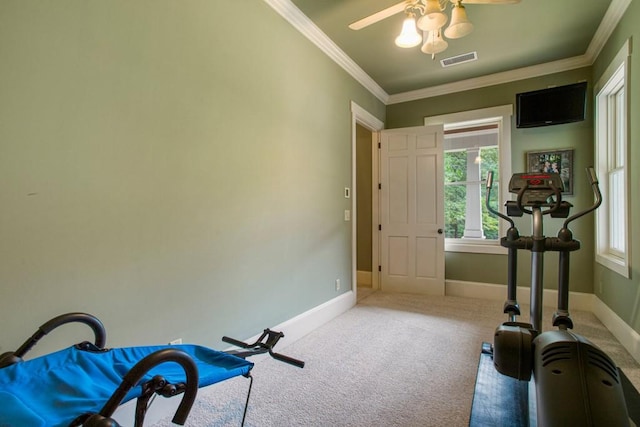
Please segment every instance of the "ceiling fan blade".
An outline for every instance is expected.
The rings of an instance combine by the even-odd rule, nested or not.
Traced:
[[[349,28],[353,30],[359,30],[396,14],[404,11],[407,1],[401,1],[401,2],[371,15],[355,22],[349,25]]]
[[[522,0],[461,0],[463,4],[497,4],[495,5],[504,4],[513,4],[518,3]],[[459,1],[457,0],[449,0],[453,3],[457,3]]]

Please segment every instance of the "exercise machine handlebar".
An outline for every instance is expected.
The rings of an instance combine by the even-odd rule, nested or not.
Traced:
[[[585,210],[581,212],[577,213],[570,217],[566,219],[563,225],[563,228],[568,228],[568,224],[573,221],[597,209],[601,205],[602,201],[602,195],[599,186],[599,181],[596,175],[595,171],[593,167],[588,167],[586,171],[589,182],[595,197],[595,201],[593,205]]]
[[[511,244],[508,248],[509,258],[508,256],[508,263],[507,291],[508,295],[503,307],[503,313],[508,314],[510,322],[515,322],[517,316],[521,315],[520,307],[517,301],[517,285],[516,281],[517,271],[517,247]],[[511,241],[515,241],[519,239],[519,233],[513,220],[492,207],[490,203],[491,193],[493,185],[493,171],[489,171],[487,175],[486,186],[486,196],[485,203],[488,211],[509,223],[510,227],[507,232],[507,236],[503,239]],[[501,243],[504,247],[505,245]]]
[[[129,391],[136,386],[146,373],[159,364],[166,362],[176,362],[184,369],[186,380],[184,386],[184,394],[172,420],[173,424],[184,425],[197,395],[199,378],[197,366],[190,356],[180,350],[166,348],[150,354],[138,362],[124,377],[121,384],[104,406],[100,412],[91,416],[84,422],[84,426],[97,427],[118,427],[118,423],[112,419],[113,414]],[[163,387],[167,384],[163,378],[154,379],[158,382],[157,387]]]
[[[493,185],[493,171],[488,171],[486,182],[486,194],[485,203],[488,211],[506,221],[509,222],[511,227],[515,227],[514,221],[506,215],[493,208],[490,204],[490,198],[491,192]]]
[[[228,343],[246,350],[235,350],[227,351],[227,353],[232,354],[239,357],[244,358],[260,354],[267,353],[275,359],[292,365],[300,368],[304,368],[305,362],[273,351],[273,348],[279,340],[285,336],[282,332],[273,331],[267,328],[255,342],[250,344],[227,336],[222,336],[222,341]]]
[[[58,327],[73,322],[86,324],[92,329],[95,338],[94,340],[95,346],[100,349],[104,348],[106,341],[106,332],[104,326],[100,320],[94,316],[90,314],[78,312],[72,312],[60,315],[52,319],[41,325],[33,335],[28,339],[14,352],[8,352],[0,355],[0,369],[15,363],[21,362],[26,353],[35,346],[38,341],[46,335]]]

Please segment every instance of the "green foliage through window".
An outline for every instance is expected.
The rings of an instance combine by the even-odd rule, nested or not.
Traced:
[[[481,191],[482,218],[483,232],[487,239],[499,239],[498,219],[487,211],[485,203],[486,191],[486,177],[489,170],[494,172],[494,183],[491,195],[491,203],[493,207],[497,207],[497,203],[499,191],[498,184],[499,180],[498,147],[480,147],[480,164],[481,182],[467,182],[467,150],[446,151],[444,157],[445,189],[445,238],[462,238],[464,234],[465,224],[467,188],[472,186],[476,188],[479,184]]]

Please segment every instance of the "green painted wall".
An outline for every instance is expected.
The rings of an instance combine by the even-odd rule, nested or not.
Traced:
[[[387,106],[387,129],[423,125],[424,117],[509,104],[514,104],[516,93],[545,88],[552,85],[562,85],[585,80],[589,82],[589,91],[592,90],[590,67],[576,70],[437,97]],[[574,148],[574,195],[566,197],[578,210],[591,205],[593,197],[587,182],[584,169],[593,164],[593,123],[590,118],[582,122],[538,128],[515,129],[515,106],[511,136],[512,172],[524,171],[527,151]],[[507,271],[507,256],[447,252],[445,260],[445,279],[492,283],[506,283]],[[582,241],[582,250],[573,254],[570,275],[570,289],[576,292],[593,292],[593,228],[591,219],[585,219],[574,223],[571,227],[575,237]],[[545,256],[545,288],[557,288],[557,254],[548,252]],[[518,285],[530,286],[530,253],[521,251],[519,255]],[[562,224],[562,220],[549,220],[545,219],[545,235],[554,237]],[[516,222],[523,235],[531,234],[530,217],[524,217]],[[589,102],[587,116],[591,116],[592,107]]]
[[[623,18],[593,65],[593,81],[597,82],[614,57],[627,39],[632,38],[632,51],[630,70],[630,113],[629,156],[630,186],[628,199],[630,208],[630,228],[631,278],[627,279],[598,264],[594,268],[595,294],[611,308],[626,322],[633,327],[636,331],[640,331],[640,249],[637,244],[640,240],[640,168],[640,123],[637,118],[640,107],[640,57],[638,53],[637,42],[640,38],[640,29],[637,24],[640,20],[640,2],[636,1],[631,3]]]
[[[341,278],[344,290],[351,287],[351,224],[342,218],[351,201],[343,197],[343,188],[351,185],[351,99],[383,121],[385,107],[261,0],[242,10],[240,27],[236,0],[122,0],[98,1],[76,0],[3,0],[0,4],[0,156],[0,352],[16,349],[43,321],[66,311],[94,312],[106,325],[109,346],[163,343],[175,338],[218,347],[223,334],[245,338],[336,297],[335,278]],[[43,341],[33,354],[43,353],[89,337],[70,326]]]

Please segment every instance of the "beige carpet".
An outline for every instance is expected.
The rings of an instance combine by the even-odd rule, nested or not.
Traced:
[[[306,362],[306,368],[300,369],[269,359],[259,360],[253,370],[254,384],[246,422],[248,426],[468,426],[481,342],[491,341],[495,327],[506,319],[501,302],[453,297],[432,297],[402,294],[391,294],[364,290],[359,296],[357,306],[281,351]],[[187,423],[191,426],[239,426],[249,380],[241,377],[201,390]],[[636,387],[640,388],[640,367],[615,339],[591,313],[572,311],[576,332],[585,336],[609,354],[623,370]],[[550,323],[553,310],[544,313],[545,323]],[[157,426],[172,425],[167,419]]]

